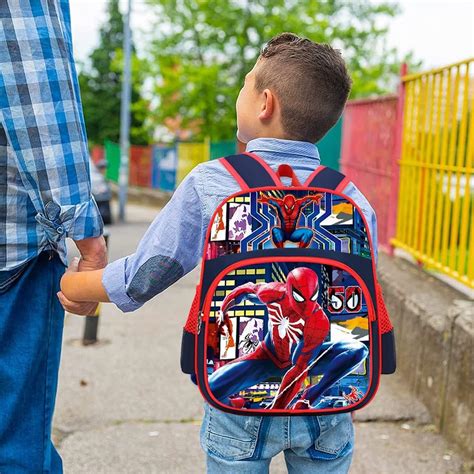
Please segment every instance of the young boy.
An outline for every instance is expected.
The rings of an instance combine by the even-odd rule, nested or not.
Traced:
[[[248,73],[236,104],[239,140],[247,144],[247,151],[256,153],[275,170],[283,163],[291,165],[302,183],[320,163],[318,152],[313,144],[321,139],[340,117],[349,93],[351,82],[341,55],[328,45],[317,44],[289,33],[284,33],[272,39],[263,50],[253,69]],[[197,266],[202,253],[206,231],[212,214],[222,200],[241,188],[218,160],[199,165],[187,176],[147,231],[134,254],[109,264],[103,271],[83,272],[68,271],[62,280],[60,299],[66,309],[74,313],[84,312],[84,301],[111,301],[124,311],[133,311]],[[283,451],[291,473],[347,473],[351,462],[353,445],[353,428],[350,414],[329,416],[267,417],[231,415],[205,405],[205,415],[201,431],[201,444],[207,455],[208,473],[267,473],[272,457]],[[354,185],[349,184],[344,191],[362,208],[376,246],[376,227],[375,214],[367,201]]]

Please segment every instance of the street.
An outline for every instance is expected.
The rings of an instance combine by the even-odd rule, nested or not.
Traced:
[[[205,473],[204,457],[199,444],[199,433],[202,410],[202,399],[197,389],[179,369],[181,330],[187,315],[199,273],[195,270],[135,313],[124,315],[113,305],[102,305],[99,329],[100,342],[96,346],[83,347],[80,342],[85,321],[79,317],[68,315],[65,326],[62,363],[54,428],[54,436],[62,456],[66,473]],[[352,473],[454,473],[463,471],[463,460],[436,432],[423,405],[408,394],[398,376],[382,377],[381,387],[374,402],[356,415],[356,445]],[[110,228],[110,260],[116,259],[133,252],[137,243],[158,211],[152,208],[129,205],[126,224],[116,224]],[[281,455],[272,462],[271,473],[287,472]]]

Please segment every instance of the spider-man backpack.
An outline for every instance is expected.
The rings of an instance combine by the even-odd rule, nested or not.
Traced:
[[[327,414],[354,410],[366,405],[375,395],[381,374],[395,372],[395,349],[393,331],[377,278],[371,238],[363,212],[352,199],[342,193],[349,181],[339,172],[320,165],[302,186],[289,165],[281,165],[276,173],[257,155],[246,153],[222,158],[221,162],[241,186],[241,191],[230,196],[216,209],[207,231],[200,280],[183,335],[181,362],[183,372],[194,375],[205,399],[213,406],[231,413],[282,415]],[[291,178],[291,186],[283,185],[281,177]]]

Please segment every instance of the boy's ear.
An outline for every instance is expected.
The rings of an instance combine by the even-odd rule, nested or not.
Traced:
[[[275,98],[272,92],[268,89],[264,89],[263,93],[264,100],[262,103],[261,110],[258,117],[261,120],[266,120],[270,119],[273,115],[275,106]]]

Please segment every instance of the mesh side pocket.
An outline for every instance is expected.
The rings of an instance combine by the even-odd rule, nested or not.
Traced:
[[[377,310],[378,314],[377,315],[381,332],[382,335],[389,332],[393,329],[386,306],[385,304],[381,286],[377,282],[376,286],[377,302]]]
[[[184,327],[185,331],[193,334],[197,334],[198,322],[199,305],[200,293],[200,285],[196,289],[195,295],[188,315],[186,323]]]

